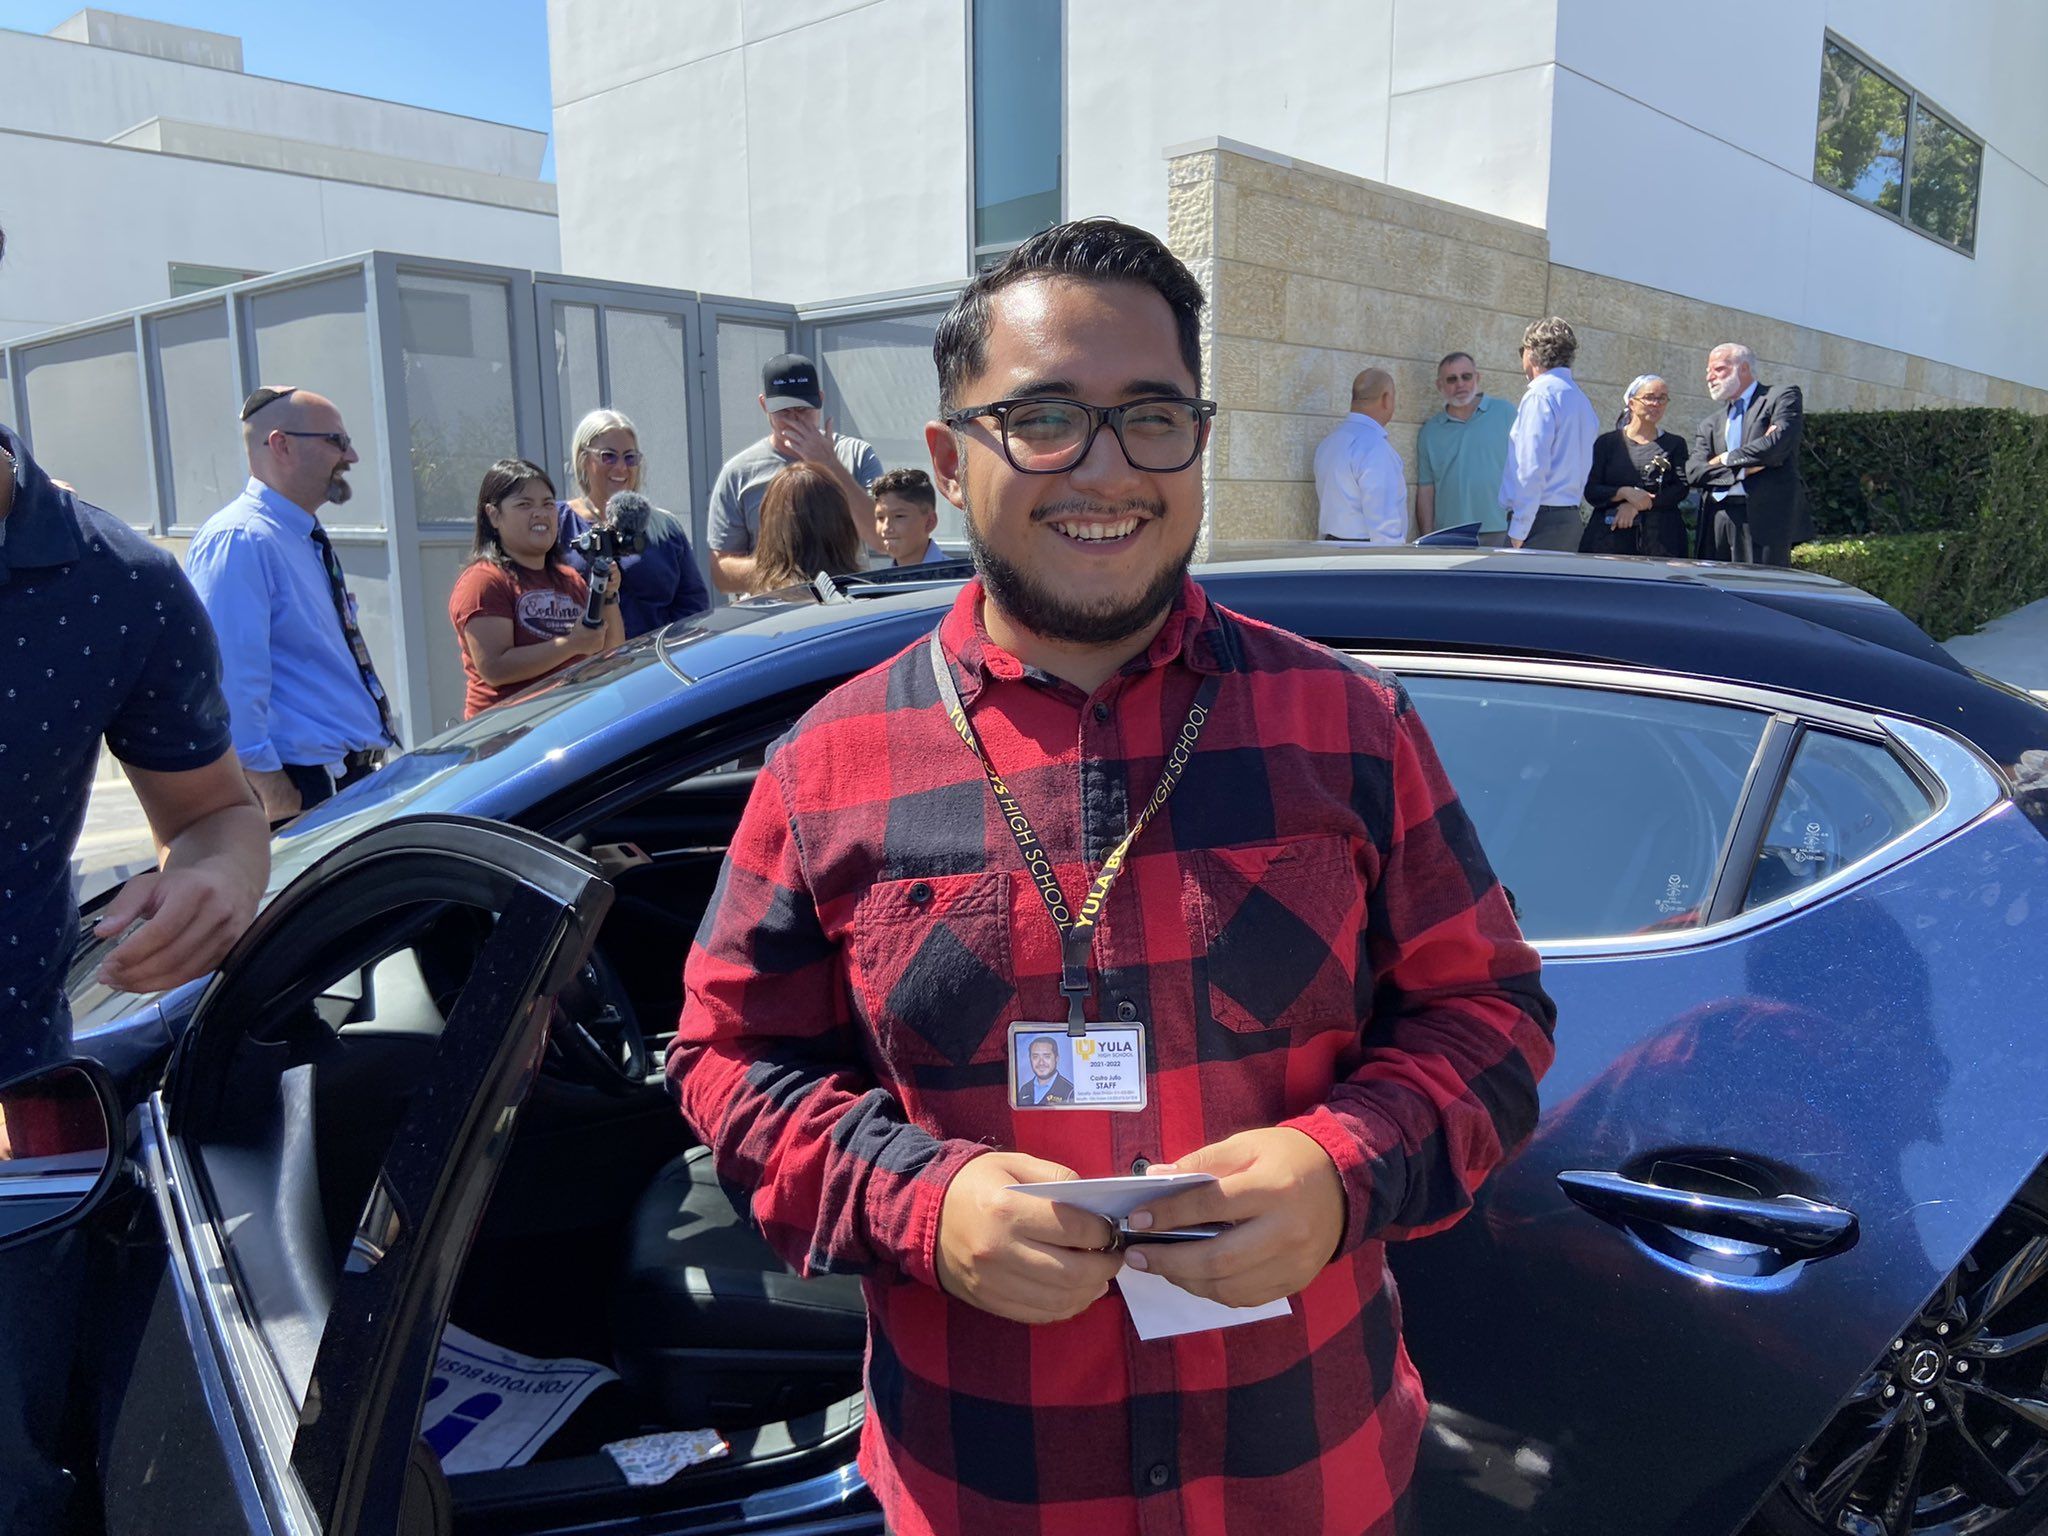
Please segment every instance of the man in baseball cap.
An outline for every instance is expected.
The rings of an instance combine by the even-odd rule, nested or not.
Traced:
[[[711,493],[708,533],[712,580],[719,590],[736,593],[751,590],[761,500],[771,479],[788,464],[805,461],[821,470],[840,487],[852,522],[863,544],[882,555],[871,488],[884,469],[874,447],[862,440],[834,433],[832,421],[822,418],[823,395],[817,366],[810,357],[788,352],[769,359],[763,369],[759,405],[768,419],[769,434],[736,454],[722,467]]]

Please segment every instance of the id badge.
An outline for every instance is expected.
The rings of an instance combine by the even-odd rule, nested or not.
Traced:
[[[1084,1110],[1137,1112],[1148,1104],[1143,1023],[1089,1025],[1084,1036],[1071,1037],[1064,1022],[1020,1021],[1009,1025],[1010,1103],[1019,1110]]]

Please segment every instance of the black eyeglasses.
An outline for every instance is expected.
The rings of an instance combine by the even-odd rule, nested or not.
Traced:
[[[320,432],[285,429],[274,429],[285,436],[320,439],[326,441],[338,451],[345,454],[351,450],[352,440],[347,432]]]
[[[1188,468],[1205,448],[1209,423],[1218,409],[1215,401],[1178,397],[1153,397],[1105,408],[1059,397],[1037,397],[993,402],[948,412],[942,420],[953,429],[985,416],[997,422],[1006,460],[1022,474],[1054,474],[1068,472],[1085,459],[1100,429],[1107,424],[1132,468],[1151,473],[1172,473]]]

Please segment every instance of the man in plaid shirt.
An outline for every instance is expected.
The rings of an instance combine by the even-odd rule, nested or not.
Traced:
[[[1363,664],[1214,606],[1186,574],[1203,506],[1199,463],[1214,408],[1199,395],[1198,284],[1151,235],[1096,219],[1037,235],[967,288],[934,339],[945,420],[926,429],[940,488],[963,510],[979,574],[940,625],[938,655],[922,643],[832,693],[781,742],[759,777],[686,970],[687,1000],[668,1068],[685,1116],[771,1246],[803,1273],[860,1273],[871,1320],[862,1467],[897,1534],[1392,1533],[1424,1423],[1424,1390],[1404,1350],[1383,1243],[1444,1228],[1533,1128],[1554,1013],[1498,883],[1402,689]],[[1012,1024],[1067,1019],[1075,972],[1058,923],[1040,887],[1098,894],[1105,865],[1114,877],[1084,947],[1087,1031],[1143,1035],[1142,1102],[1115,1109],[1020,1102]],[[1138,1245],[1117,1249],[1105,1218],[1008,1189],[1016,1183],[1129,1174],[1165,1163],[1218,1178],[1132,1215]],[[1144,1342],[1112,1284],[1125,1264],[1236,1307],[1292,1298],[1284,1317]],[[1208,1241],[1147,1245],[1141,1232],[1212,1220],[1233,1225]]]

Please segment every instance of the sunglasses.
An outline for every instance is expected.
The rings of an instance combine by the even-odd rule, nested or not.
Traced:
[[[353,439],[345,432],[320,432],[283,429],[274,429],[282,435],[293,437],[321,439],[327,442],[338,451],[345,454],[351,450]]]
[[[622,465],[629,469],[639,466],[643,460],[643,456],[638,450],[586,449],[585,451],[607,469]]]

